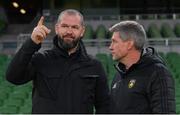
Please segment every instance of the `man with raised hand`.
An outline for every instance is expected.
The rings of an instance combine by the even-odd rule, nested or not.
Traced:
[[[42,16],[37,25],[34,29],[31,36],[31,39],[29,39],[24,43],[11,62],[7,70],[6,77],[8,81],[12,83],[17,85],[24,84],[30,81],[33,81],[32,102],[32,113],[44,113],[48,114],[53,113],[93,113],[95,108],[96,113],[109,113],[109,92],[106,75],[100,62],[93,58],[88,55],[81,39],[82,39],[85,29],[83,17],[81,13],[77,11],[72,9],[68,9],[60,13],[59,17],[55,26],[55,31],[56,35],[53,40],[53,48],[42,52],[38,52],[44,39],[45,39],[50,32],[50,30],[43,24],[44,20]]]

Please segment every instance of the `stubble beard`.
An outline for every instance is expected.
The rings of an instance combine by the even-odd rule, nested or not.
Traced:
[[[80,38],[76,39],[73,39],[71,42],[65,41],[64,37],[60,38],[62,37],[58,36],[58,45],[65,50],[68,51],[74,48],[79,44]]]

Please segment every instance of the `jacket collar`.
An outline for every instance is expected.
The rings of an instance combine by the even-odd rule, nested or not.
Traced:
[[[151,64],[158,63],[164,64],[163,60],[158,54],[155,50],[155,49],[151,47],[148,47],[143,49],[142,48],[140,60],[136,63],[131,66],[128,70],[126,69],[124,64],[123,63],[119,63],[116,65],[115,66],[115,67],[119,73],[123,74],[127,74],[126,73],[131,71],[137,68],[137,67],[140,68],[144,68],[151,65]]]

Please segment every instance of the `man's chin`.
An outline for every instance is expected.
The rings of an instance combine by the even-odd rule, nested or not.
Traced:
[[[69,40],[73,41],[74,39],[75,38],[68,37],[63,39],[66,40],[71,41]]]
[[[64,45],[66,48],[67,49],[71,49],[75,47],[77,45],[73,44],[73,41],[64,41]]]
[[[119,60],[115,57],[113,57],[111,58],[115,61]]]
[[[63,41],[67,44],[72,44],[73,43],[73,39],[72,38],[68,38]]]

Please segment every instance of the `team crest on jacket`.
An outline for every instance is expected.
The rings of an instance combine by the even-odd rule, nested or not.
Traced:
[[[130,88],[134,87],[134,86],[136,82],[136,80],[135,79],[131,79],[128,84],[128,88]]]

